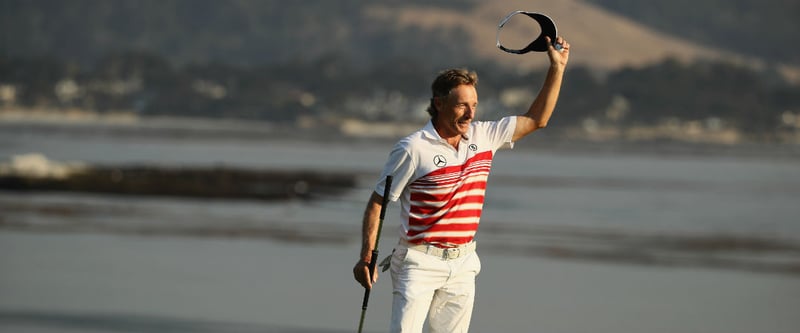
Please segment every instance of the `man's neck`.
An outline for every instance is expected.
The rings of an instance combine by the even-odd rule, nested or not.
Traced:
[[[458,150],[459,144],[463,136],[459,133],[451,134],[444,133],[443,129],[442,131],[443,126],[438,125],[434,120],[433,124],[434,128],[439,136],[455,149]]]

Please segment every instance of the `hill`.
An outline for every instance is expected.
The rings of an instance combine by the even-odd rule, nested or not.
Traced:
[[[624,0],[570,0],[550,1],[492,0],[488,1],[466,0],[433,3],[421,0],[376,2],[361,0],[291,2],[270,0],[259,1],[169,0],[104,1],[98,0],[0,0],[0,20],[3,28],[0,48],[5,56],[47,55],[88,65],[111,52],[123,50],[138,50],[163,55],[176,64],[219,62],[240,65],[255,65],[288,62],[312,62],[320,58],[333,55],[349,59],[356,64],[371,64],[389,59],[417,58],[432,68],[483,61],[527,69],[544,65],[542,57],[519,57],[503,53],[494,47],[497,23],[509,12],[520,9],[546,13],[554,18],[560,30],[575,45],[572,62],[602,69],[612,69],[627,65],[640,65],[658,62],[669,56],[682,59],[711,58],[763,57],[781,52],[796,55],[794,43],[784,43],[774,47],[774,52],[748,52],[752,47],[726,39],[719,43],[710,43],[736,30],[728,29],[732,24],[716,24],[714,29],[705,29],[709,25],[693,16],[682,17],[684,2],[656,1],[666,16],[660,20],[658,14],[643,15],[648,6],[626,6]],[[718,7],[715,13],[731,13],[732,17],[759,16],[761,20],[769,20],[743,7],[743,3],[761,3],[754,0],[720,1],[707,2]],[[759,31],[760,25],[749,27],[752,35],[770,35],[775,40],[787,40],[788,36],[796,36],[798,29]],[[769,13],[796,13],[796,3],[773,0]],[[536,33],[506,28],[510,40],[526,40]],[[796,57],[782,56],[781,60],[790,65],[800,64]],[[704,35],[687,33],[699,30],[709,31]],[[798,23],[786,23],[790,29]]]
[[[796,65],[800,65],[800,54],[797,42],[800,38],[800,1],[794,0],[653,0],[646,1],[631,0],[587,0],[651,28],[671,35],[678,36],[700,43],[763,59],[767,61]]]
[[[425,121],[429,92],[425,88],[436,69],[463,65],[481,72],[482,117],[495,118],[525,109],[548,61],[543,54],[518,56],[502,52],[494,46],[498,21],[510,12],[519,9],[546,13],[555,19],[560,31],[573,45],[570,69],[559,103],[559,135],[592,139],[679,140],[732,143],[747,141],[800,142],[799,66],[784,54],[798,47],[788,42],[769,55],[751,51],[753,43],[730,43],[733,37],[702,38],[738,31],[725,21],[701,22],[680,16],[689,7],[673,8],[664,0],[653,1],[665,14],[647,21],[648,6],[618,7],[624,0],[561,0],[557,1],[467,0],[430,3],[422,0],[372,2],[364,0],[281,2],[270,0],[115,0],[0,0],[0,110],[10,118],[49,109],[56,113],[195,117],[264,120],[302,128],[336,127],[345,132],[365,124]],[[506,43],[525,45],[540,33],[533,21],[518,15],[500,35]],[[728,13],[733,17],[761,16],[740,6],[753,0],[731,0],[730,5],[714,0],[698,3],[690,9],[707,13],[710,4],[720,6],[714,13]],[[771,0],[768,13],[794,9],[792,2]],[[798,33],[776,28],[765,41],[774,42]],[[750,26],[754,30],[779,26],[790,14],[782,13],[770,24]],[[684,32],[700,29],[707,35]]]
[[[467,42],[472,53],[482,59],[510,66],[529,68],[541,67],[547,63],[542,57],[528,56],[521,57],[499,51],[495,46],[497,25],[501,19],[514,10],[525,10],[546,13],[556,22],[560,34],[565,35],[574,46],[571,58],[571,63],[602,69],[613,69],[628,65],[636,66],[658,62],[668,57],[684,59],[733,57],[732,53],[697,44],[655,31],[641,24],[579,0],[546,1],[495,0],[482,2],[467,10],[440,9],[418,6],[399,6],[373,5],[364,10],[367,16],[395,26],[396,30],[419,29],[426,33],[445,30],[464,31],[469,37]],[[501,37],[524,46],[539,34],[539,30],[534,21],[517,23],[516,29],[507,26],[503,31]],[[519,21],[528,20],[519,15]]]

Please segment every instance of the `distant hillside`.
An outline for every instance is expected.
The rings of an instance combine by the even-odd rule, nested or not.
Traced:
[[[497,25],[501,19],[514,10],[525,10],[546,13],[555,21],[561,35],[566,36],[574,46],[570,62],[596,68],[611,69],[627,65],[640,65],[658,62],[668,57],[683,59],[733,57],[733,55],[652,30],[641,24],[578,0],[542,1],[518,0],[492,0],[483,2],[467,10],[435,9],[417,6],[371,6],[364,12],[367,16],[391,24],[399,29],[420,29],[427,33],[444,30],[462,31],[470,37],[463,42],[470,46],[472,53],[480,58],[519,68],[534,68],[546,65],[546,58],[533,55],[520,56],[501,52],[495,46]],[[517,24],[517,29],[506,28],[503,32],[504,39],[521,42],[520,46],[525,45],[538,35],[539,31],[531,19],[531,24]]]
[[[90,64],[111,52],[123,50],[138,50],[162,55],[178,64],[214,62],[242,65],[256,65],[289,62],[312,62],[322,57],[348,57],[355,63],[417,54],[420,49],[429,48],[457,35],[458,31],[438,31],[432,34],[413,29],[397,29],[363,15],[371,2],[364,0],[325,1],[321,0],[296,1],[256,0],[223,1],[209,0],[0,0],[1,48],[4,55],[13,56],[45,55]],[[466,51],[455,46],[449,46],[438,51],[442,56]],[[409,6],[426,1],[388,1]],[[458,1],[466,7],[471,1]],[[453,8],[448,5],[437,5],[438,8]]]
[[[800,1],[794,0],[652,0],[645,1],[636,0],[587,0],[641,24],[645,24],[659,31],[700,43],[771,61],[800,65]]]
[[[356,64],[384,63],[389,60],[414,58],[433,68],[487,61],[520,68],[541,67],[547,62],[542,57],[506,55],[495,48],[495,31],[500,19],[513,10],[522,9],[546,13],[555,19],[559,28],[574,44],[573,63],[608,69],[659,62],[664,58],[731,57],[741,54],[777,59],[796,64],[800,64],[794,43],[777,43],[797,34],[797,22],[783,20],[797,13],[797,1],[768,1],[766,16],[746,6],[758,4],[755,0],[715,0],[688,5],[683,1],[644,1],[640,2],[619,0],[562,0],[558,1],[530,0],[393,1],[344,0],[340,1],[212,0],[0,0],[0,50],[4,56],[45,55],[90,65],[103,56],[118,50],[141,50],[163,55],[176,64],[218,62],[241,65],[285,63],[309,63],[325,57],[344,57]],[[736,18],[753,18],[752,22],[776,21],[740,34],[745,28],[733,29],[735,23],[696,19],[715,8],[714,15]],[[508,30],[511,40],[531,39],[518,30]],[[727,34],[750,38],[750,43],[718,38]],[[768,36],[768,49],[754,36]],[[652,2],[659,12],[646,12]],[[692,8],[691,15],[682,14],[683,8]]]

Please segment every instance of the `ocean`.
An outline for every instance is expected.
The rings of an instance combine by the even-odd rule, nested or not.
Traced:
[[[353,281],[351,269],[358,256],[361,214],[393,142],[385,139],[323,139],[268,126],[154,121],[136,125],[10,123],[0,124],[0,164],[18,155],[38,153],[55,162],[79,162],[91,165],[132,165],[311,170],[357,172],[359,185],[343,195],[316,197],[312,200],[272,201],[104,195],[89,193],[0,191],[0,331],[21,332],[353,332],[357,327],[363,290]],[[536,134],[511,149],[497,152],[477,240],[483,264],[472,327],[473,332],[796,332],[800,327],[800,156],[796,146],[721,146],[601,144],[568,144],[546,136],[539,142]],[[391,295],[390,280],[384,276],[373,291],[365,325],[367,332],[387,330]],[[389,205],[380,251],[388,255],[397,238],[399,206]]]

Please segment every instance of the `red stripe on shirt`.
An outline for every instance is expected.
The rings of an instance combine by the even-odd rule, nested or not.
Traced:
[[[435,217],[419,218],[409,217],[409,226],[421,226],[432,225],[444,219],[463,218],[474,218],[476,222],[480,218],[482,211],[481,209],[465,209],[446,213],[444,215]]]
[[[418,205],[412,205],[410,208],[410,213],[416,215],[434,215],[438,212],[449,211],[463,204],[469,204],[473,203],[484,204],[484,195],[472,195],[470,196],[465,196],[454,201],[449,201],[446,205],[442,206],[438,206],[428,205],[424,206]]]
[[[474,238],[474,233],[472,236],[462,237],[447,237],[433,236],[416,239],[409,240],[410,243],[415,244],[421,244],[425,243],[432,244],[465,244],[471,242]]]
[[[451,192],[447,192],[439,194],[420,192],[415,191],[411,193],[410,200],[413,201],[419,201],[423,202],[428,201],[436,202],[445,201],[449,201],[458,193],[469,191],[477,189],[486,190],[486,181],[484,180],[482,181],[477,181],[465,184]]]
[[[476,231],[478,227],[478,223],[461,223],[457,224],[438,224],[430,227],[430,228],[423,231],[416,231],[412,230],[408,232],[408,236],[415,236],[423,233],[440,232],[466,231]]]
[[[479,161],[486,161],[490,165],[493,155],[491,151],[488,151],[479,153],[464,162],[464,164],[460,165],[445,167],[437,169],[415,181],[410,185],[418,188],[431,187],[429,186],[440,187],[444,185],[457,183],[460,179],[459,175],[465,175],[469,168],[481,165],[482,164],[474,164]]]
[[[460,244],[472,241],[480,220],[486,187],[486,179],[481,177],[489,175],[493,154],[490,150],[477,154],[469,159],[462,165],[440,168],[418,179],[409,185],[411,205],[408,223],[409,227],[426,227],[422,230],[409,230],[407,235],[412,238],[422,236],[422,241],[433,243]],[[443,236],[442,232],[468,232],[472,235],[461,237]],[[450,224],[445,223],[439,224],[444,219],[460,218],[466,220]],[[464,194],[476,190],[480,190],[478,194],[473,193],[454,199],[457,194]],[[471,207],[461,207],[466,204],[480,204],[479,208]]]

